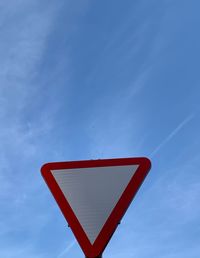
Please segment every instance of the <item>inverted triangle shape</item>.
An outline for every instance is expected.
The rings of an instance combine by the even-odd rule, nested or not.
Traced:
[[[98,236],[105,223],[124,191],[138,167],[138,165],[128,165],[126,166],[115,166],[87,168],[52,170],[51,171],[56,181],[82,227],[88,237],[91,244],[93,244]]]
[[[43,176],[46,182],[79,243],[86,257],[93,258],[97,257],[102,253],[136,193],[150,169],[151,163],[147,158],[123,158],[121,159],[91,160],[87,161],[58,162],[45,164],[41,170]]]

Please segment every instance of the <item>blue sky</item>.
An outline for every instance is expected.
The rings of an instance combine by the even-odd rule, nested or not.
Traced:
[[[200,33],[199,0],[147,0],[108,1],[90,0],[43,1],[35,0],[1,0],[0,5],[0,238],[0,257],[7,258],[49,258],[84,257],[81,251],[40,174],[40,166],[46,162],[55,161],[136,156],[146,156],[152,159],[152,170],[142,187],[104,253],[104,258],[145,258],[149,257],[162,258],[199,258],[200,254],[200,175],[199,171],[200,161]]]

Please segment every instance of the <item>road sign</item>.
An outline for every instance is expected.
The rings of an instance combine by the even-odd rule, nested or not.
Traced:
[[[120,159],[90,160],[84,161],[58,162],[45,164],[41,169],[42,174],[45,180],[60,208],[69,225],[86,256],[90,258],[95,258],[101,255],[131,202],[150,169],[151,165],[150,161],[146,158],[122,158]]]

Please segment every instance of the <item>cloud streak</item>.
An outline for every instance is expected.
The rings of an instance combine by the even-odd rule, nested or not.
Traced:
[[[65,257],[66,254],[70,252],[71,249],[75,246],[76,242],[74,239],[63,251],[59,254],[57,258],[60,258]]]
[[[187,124],[194,118],[194,114],[192,114],[190,115],[183,120],[171,133],[158,145],[150,155],[150,157],[154,157],[170,140],[177,134],[180,132],[183,127]]]

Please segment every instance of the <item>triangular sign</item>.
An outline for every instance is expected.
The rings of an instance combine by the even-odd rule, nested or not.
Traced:
[[[142,183],[150,169],[151,164],[148,158],[121,158],[119,159],[91,160],[79,161],[47,163],[41,169],[42,174],[55,199],[81,247],[86,256],[90,258],[95,258],[102,254],[112,235]]]

